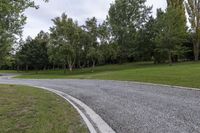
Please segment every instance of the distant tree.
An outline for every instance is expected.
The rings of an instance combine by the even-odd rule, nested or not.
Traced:
[[[165,55],[165,52],[168,56],[169,65],[170,64],[172,64],[172,58],[173,56],[181,54],[184,49],[182,46],[185,39],[186,34],[186,30],[184,26],[185,24],[182,17],[180,16],[181,12],[180,10],[169,7],[168,6],[166,13],[162,14],[159,18],[158,22],[158,26],[159,30],[156,38],[157,45],[156,46],[156,50],[158,53],[162,53],[162,55]],[[177,19],[174,19],[175,18]]]
[[[199,59],[200,42],[200,1],[198,0],[187,0],[187,2],[185,2],[186,7],[188,15],[189,15],[189,21],[191,25],[192,35],[193,41],[193,45],[194,57],[195,61],[198,61]]]
[[[53,66],[53,70],[55,70],[55,66],[61,64],[60,58],[59,57],[59,53],[56,51],[58,51],[58,47],[52,43],[51,39],[50,38],[50,43],[48,45],[48,50],[47,50],[49,61],[52,65]]]
[[[43,68],[44,70],[49,63],[48,64],[48,60],[47,47],[49,38],[48,34],[41,31],[37,36],[35,39],[28,37],[25,42],[22,43],[19,50],[17,51],[16,56],[16,62],[18,67],[21,66],[25,66],[25,69],[28,70],[29,70],[30,67],[34,68],[36,70],[41,69]]]
[[[112,31],[113,34],[112,34],[117,43],[120,47],[121,51],[120,53],[121,59],[131,58],[136,55],[134,54],[138,51],[135,51],[135,48],[137,44],[135,41],[136,41],[136,35],[138,30],[141,29],[144,24],[148,21],[150,12],[151,12],[151,7],[147,7],[145,4],[146,0],[128,0],[130,1],[124,0],[115,0],[115,2],[111,4],[110,11],[109,9],[108,21],[111,27]]]
[[[101,60],[102,56],[100,51],[99,50],[99,49],[92,47],[90,47],[87,54],[87,59],[92,61],[92,72],[93,72],[97,61]]]
[[[184,9],[184,0],[167,0],[167,4],[168,8],[169,6],[173,8],[180,8]],[[184,10],[181,12],[186,12]],[[184,16],[186,15],[184,14],[183,14]]]
[[[25,69],[28,70],[30,65],[31,65],[30,59],[29,61],[30,55],[32,53],[29,53],[31,45],[31,42],[34,40],[30,37],[27,37],[26,41],[25,42],[21,42],[17,52],[16,55],[16,60],[15,58],[17,66],[17,69],[18,71],[20,66],[25,66]]]
[[[102,60],[103,60],[105,64],[117,63],[118,53],[118,45],[117,45],[113,43],[108,43],[110,44],[101,44],[100,47],[100,51],[102,55],[100,56],[102,56]]]
[[[91,38],[88,32],[87,32],[81,28],[79,28],[79,45],[76,46],[78,47],[76,51],[78,52],[76,52],[77,54],[77,66],[80,68],[82,68],[86,66],[87,64],[87,54],[89,50],[89,49],[91,46]]]
[[[28,7],[37,8],[39,7],[35,5],[34,1],[30,0],[1,0],[0,5],[0,64],[1,66],[3,62],[5,58],[6,59],[12,49],[11,49],[13,44],[15,43],[17,37],[21,36],[22,30],[24,25],[26,21],[26,15],[25,17],[24,12]]]
[[[104,44],[108,44],[112,42],[112,40],[111,29],[109,28],[111,28],[108,22],[107,21],[103,21],[103,23],[101,24],[99,24],[98,29],[98,34],[99,42],[101,45]]]
[[[136,43],[139,45],[136,45],[135,50],[135,57],[137,61],[147,61],[152,60],[153,55],[154,57],[155,41],[156,33],[157,33],[155,28],[156,22],[156,20],[152,17],[150,17],[148,22],[139,30],[138,31],[136,35]]]
[[[84,27],[84,29],[87,33],[89,38],[88,42],[89,41],[88,45],[85,47],[87,60],[88,60],[88,67],[90,63],[91,60],[92,62],[93,69],[95,67],[97,56],[98,58],[98,50],[99,44],[97,40],[98,38],[98,28],[97,19],[94,17],[90,19],[87,19],[86,23]]]
[[[98,30],[97,19],[94,17],[90,19],[86,19],[88,20],[84,23],[86,23],[84,27],[85,31],[89,34],[90,38],[90,46],[88,47],[97,47],[98,43],[97,40],[98,34]]]
[[[106,21],[103,22],[103,23],[98,26],[98,33],[99,45],[100,43],[99,48],[100,52],[102,56],[102,61],[104,62],[101,62],[101,63],[105,62],[103,63],[112,63],[116,62],[117,58],[117,51],[114,46],[115,46],[112,39],[111,31],[110,27],[111,28],[108,22]]]
[[[37,64],[40,69],[42,69],[40,68],[46,69],[49,64],[48,53],[49,36],[49,34],[44,32],[45,31],[40,31],[40,33],[36,36],[35,40],[34,38],[36,44],[34,45],[37,45],[39,49],[38,51],[38,55],[34,55],[37,56],[38,60],[37,59],[38,64]]]
[[[77,47],[79,44],[79,33],[78,28],[79,30],[78,24],[74,22],[71,18],[68,18],[66,14],[62,14],[62,16],[60,17],[58,17],[53,20],[54,24],[54,25],[51,29],[51,41],[52,45],[54,45],[56,51],[56,55],[57,55],[59,59],[62,63],[64,67],[64,72],[66,72],[66,64],[71,72],[76,61],[76,53]]]

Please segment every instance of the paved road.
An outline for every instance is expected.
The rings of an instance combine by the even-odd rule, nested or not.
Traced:
[[[135,83],[120,82],[114,81],[81,80],[27,80],[11,79],[7,78],[0,78],[0,83],[22,84],[40,86],[53,88],[71,95],[85,103],[90,107],[98,114],[118,133],[200,133],[200,91],[180,89],[176,88],[165,87],[149,85],[143,85]]]

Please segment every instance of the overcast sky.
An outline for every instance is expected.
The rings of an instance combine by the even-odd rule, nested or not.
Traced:
[[[99,23],[103,21],[105,19],[109,9],[110,5],[110,3],[114,1],[115,0],[52,0],[48,3],[41,2],[41,0],[35,0],[37,5],[38,4],[40,5],[40,7],[38,10],[32,9],[28,9],[25,13],[28,18],[27,23],[24,28],[24,38],[25,38],[29,35],[32,37],[34,37],[42,30],[47,32],[49,29],[53,24],[51,20],[52,19],[56,17],[61,15],[64,12],[70,17],[79,22],[79,24],[84,24],[84,21],[88,18],[95,16],[98,20]],[[165,9],[166,7],[166,0],[147,0],[147,4],[149,5],[153,5],[153,13],[155,14],[157,8],[161,8]]]

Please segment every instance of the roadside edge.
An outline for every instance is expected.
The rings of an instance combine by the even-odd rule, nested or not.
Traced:
[[[45,87],[38,86],[34,86],[32,87],[40,88],[46,90],[47,90],[54,93],[63,98],[71,104],[78,112],[84,121],[88,128],[90,132],[91,133],[116,133],[101,117],[97,114],[88,106],[81,101],[63,92],[49,88]],[[86,114],[85,115],[78,106],[82,108]],[[75,104],[79,105],[77,106]]]

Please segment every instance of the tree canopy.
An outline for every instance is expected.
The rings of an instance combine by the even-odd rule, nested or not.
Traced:
[[[188,15],[189,15],[189,21],[191,25],[191,32],[193,40],[193,49],[194,53],[195,61],[198,61],[199,60],[199,56],[200,42],[200,1],[198,0],[187,0],[187,2],[185,2],[186,7]]]
[[[93,72],[94,66],[115,63],[123,63],[137,61],[151,61],[155,63],[171,63],[186,60],[191,60],[192,52],[194,53],[195,60],[198,60],[199,56],[200,30],[200,12],[199,8],[200,2],[196,0],[187,0],[185,4],[183,0],[167,0],[167,8],[164,10],[158,9],[156,17],[151,15],[152,7],[146,5],[146,0],[116,0],[111,3],[109,11],[106,20],[99,22],[96,17],[87,18],[84,24],[80,25],[77,21],[72,19],[65,12],[60,16],[52,19],[54,25],[50,27],[49,34],[42,31],[34,38],[28,37],[24,42],[22,39],[18,40],[21,36],[26,19],[24,12],[29,7],[38,9],[38,7],[32,0],[18,0],[14,1],[8,0],[2,0],[0,7],[0,66],[13,67],[23,70],[38,69],[58,69],[62,67],[62,69],[71,71],[76,68],[91,67]],[[191,25],[190,31],[187,29],[185,7],[187,11]],[[17,40],[20,45],[13,53],[12,50],[12,45],[16,43]]]
[[[0,65],[2,65],[3,64],[5,60],[4,59],[9,55],[13,44],[16,43],[16,39],[17,37],[20,38],[22,34],[23,29],[23,25],[26,23],[26,15],[25,17],[24,12],[27,8],[31,7],[32,8],[38,8],[37,4],[36,6],[33,0],[1,0],[0,3]],[[44,1],[47,2],[47,0]]]

